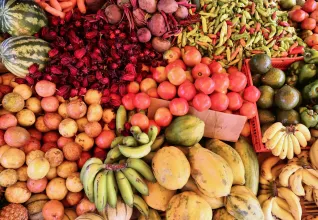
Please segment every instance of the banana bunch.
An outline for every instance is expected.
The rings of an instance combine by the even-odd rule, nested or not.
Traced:
[[[309,153],[310,161],[313,167],[313,168],[318,169],[318,140],[314,142],[310,149]]]
[[[107,204],[114,208],[116,207],[117,201],[117,197],[119,193],[126,204],[131,207],[135,206],[143,215],[148,216],[149,212],[148,206],[142,198],[136,194],[138,192],[142,195],[148,195],[149,193],[148,187],[143,179],[153,182],[157,182],[149,165],[141,159],[135,158],[129,158],[126,160],[122,160],[117,164],[104,164],[99,158],[89,158],[84,165],[81,171],[80,176],[81,181],[83,184],[85,193],[89,200],[95,203],[97,210],[101,211],[105,208]]]
[[[271,150],[274,156],[279,156],[280,159],[286,159],[284,158],[292,159],[295,153],[297,155],[301,153],[301,147],[307,147],[307,141],[311,140],[311,135],[309,129],[305,125],[301,124],[293,125],[286,127],[280,122],[277,122],[272,125],[265,131],[263,136],[262,141],[265,144],[266,148]]]

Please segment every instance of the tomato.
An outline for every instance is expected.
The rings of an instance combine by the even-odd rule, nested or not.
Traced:
[[[95,147],[93,153],[93,157],[96,157],[102,160],[102,161],[106,159],[107,154],[106,150],[98,147]]]
[[[169,64],[165,67],[165,70],[166,76],[167,74],[172,68],[176,67],[180,67],[184,70],[186,70],[186,66],[184,62],[181,60],[179,59]]]
[[[318,45],[318,34],[313,34],[305,38],[304,42],[310,47],[313,47],[314,45]]]
[[[231,66],[227,69],[227,73],[232,74],[230,73],[238,72],[239,71],[237,67],[233,66]]]
[[[220,63],[216,61],[212,61],[210,65],[208,66],[210,70],[211,73],[213,74],[217,73],[221,73],[223,72],[223,68],[221,64]]]
[[[192,100],[193,98],[196,94],[196,89],[193,83],[192,83],[188,81],[187,81],[183,83],[178,87],[178,96],[181,98],[183,98],[187,100],[188,101]]]
[[[212,93],[213,93],[213,92],[215,88],[215,84],[213,80],[211,79],[213,78],[207,77],[201,77],[197,79],[196,78],[195,85],[196,89],[203,93],[208,95]]]
[[[157,109],[154,116],[154,119],[157,124],[158,125],[164,127],[169,126],[171,122],[173,117],[169,109],[165,107],[161,107]]]
[[[194,46],[187,46],[189,45],[186,46],[183,48],[185,52],[186,51],[194,49],[198,49]]]
[[[178,116],[182,116],[187,114],[189,110],[189,105],[186,99],[182,98],[174,98],[169,104],[169,109],[172,115]]]
[[[103,130],[95,139],[95,143],[97,146],[98,147],[103,149],[110,148],[110,146],[112,142],[116,136],[114,132],[115,131],[109,130]]]
[[[139,83],[135,81],[131,82],[127,85],[127,92],[130,93],[138,93],[139,91],[139,87],[140,89]]]
[[[302,21],[301,26],[301,28],[304,30],[313,30],[316,26],[316,20],[312,18],[306,18]]]
[[[212,93],[214,94],[210,95],[211,105],[210,109],[212,110],[219,111],[224,111],[228,108],[229,102],[229,100],[226,94],[221,93],[217,92],[218,93]]]
[[[165,82],[160,83],[157,89],[158,94],[160,98],[167,100],[169,100],[175,97],[176,95],[176,86],[175,86],[169,82],[167,81],[163,81]]]
[[[153,120],[149,120],[149,125],[147,129],[146,128],[145,132],[148,133],[150,127],[152,126],[156,126],[158,130],[158,135],[160,133],[161,129],[161,127]]]
[[[194,67],[195,65],[200,63],[202,58],[201,54],[196,48],[192,48],[192,49],[187,50],[186,49],[182,55],[182,58],[185,64],[190,67]]]
[[[229,78],[227,73],[215,73],[211,76],[212,79],[215,83],[215,91],[218,92],[226,94],[229,86]]]
[[[167,74],[170,84],[171,82],[172,84],[177,86],[183,83],[186,79],[186,74],[184,70],[180,67],[177,66],[169,70],[169,72]]]
[[[253,102],[257,102],[260,97],[261,93],[257,87],[253,86],[249,86],[244,90],[243,97],[246,101]]]
[[[228,109],[234,111],[235,111],[241,108],[242,104],[243,104],[243,100],[241,96],[239,96],[241,95],[235,92],[229,92],[231,93],[227,93],[227,98],[228,96],[229,102]]]
[[[131,117],[131,121],[130,122],[132,126],[136,126],[140,127],[141,130],[144,130],[148,128],[149,124],[149,120],[147,116],[145,114],[141,113],[137,113],[135,114]]]
[[[159,67],[154,68],[151,70],[153,79],[157,82],[159,83],[167,80],[167,74],[165,70],[166,68],[162,66],[157,66]]]
[[[316,26],[313,30],[313,32],[317,34],[318,32],[318,26]]]
[[[84,150],[81,154],[80,158],[77,162],[78,167],[81,168],[82,168],[85,163],[88,159],[92,157],[90,153],[85,151]]]
[[[151,78],[146,78],[142,80],[140,84],[140,88],[141,92],[145,92],[146,93],[149,89],[154,88],[158,87],[157,86],[157,84],[155,80]]]
[[[291,10],[293,11],[289,12],[289,16],[291,20],[297,22],[301,22],[305,19],[308,14],[304,11],[300,9],[295,9],[297,10]]]
[[[311,48],[317,50],[318,50],[318,45],[315,45]]]
[[[179,58],[178,59],[182,58],[181,57],[181,49],[178,47],[171,47],[170,50],[174,51],[178,56]]]
[[[194,79],[196,79],[200,77],[206,76],[210,76],[211,72],[208,66],[208,65],[202,63],[198,63],[200,64],[195,65],[191,72]]]
[[[316,20],[317,23],[318,21],[318,10],[313,11],[310,15],[310,18],[312,18]]]
[[[139,93],[137,94],[136,94],[133,102],[134,106],[139,109],[147,109],[150,105],[150,97],[145,93]]]
[[[185,71],[186,75],[186,79],[190,82],[193,83],[194,81],[194,80],[190,71]]]
[[[207,111],[211,106],[211,100],[209,96],[203,93],[200,93],[196,95],[195,96],[192,101],[192,104],[195,109],[200,112]]]
[[[170,63],[178,59],[180,59],[181,53],[180,51],[180,55],[177,51],[173,50],[172,51],[170,47],[170,49],[164,52],[163,57],[164,59],[168,61],[168,63]]]
[[[243,128],[240,134],[241,135],[245,137],[249,137],[251,133],[250,125],[249,121],[245,121],[247,122],[245,123]]]
[[[317,2],[314,0],[306,0],[303,6],[302,5],[302,9],[308,13],[310,13],[316,10],[317,6]]]
[[[235,72],[231,74],[229,74],[229,88],[230,90],[235,92],[239,92],[244,90],[247,84],[247,78],[244,73],[240,72]]]
[[[159,96],[157,92],[157,88],[152,88],[147,91],[147,95],[148,95],[153,98],[159,98]]]
[[[125,95],[122,98],[122,102],[126,110],[133,110],[135,107],[133,103],[134,102],[135,94],[133,93],[129,93]]]
[[[256,116],[257,110],[256,104],[254,103],[248,102],[244,102],[242,106],[239,111],[241,113],[239,114],[247,117],[247,119],[250,119]]]
[[[208,57],[204,57],[201,59],[201,63],[208,65],[211,64],[212,60],[212,59]]]

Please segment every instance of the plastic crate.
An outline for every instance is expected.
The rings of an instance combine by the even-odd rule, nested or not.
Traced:
[[[267,150],[266,148],[262,142],[262,136],[260,123],[259,118],[257,113],[255,117],[251,119],[250,118],[251,133],[253,145],[256,152],[269,152],[268,148]],[[282,70],[286,70],[291,64],[297,61],[303,60],[303,57],[298,57],[296,58],[272,58],[272,65],[274,68],[278,68]],[[245,74],[247,77],[247,82],[248,86],[253,85],[252,77],[251,72],[249,66],[249,60],[251,59],[245,59],[243,65],[242,70]]]

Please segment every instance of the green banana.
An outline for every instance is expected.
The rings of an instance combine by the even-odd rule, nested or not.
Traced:
[[[121,196],[126,204],[131,207],[133,207],[133,198],[134,200],[132,188],[129,181],[128,180],[125,176],[121,171],[116,171],[115,173],[116,181],[118,185],[118,186]]]
[[[102,170],[104,171],[100,171],[96,176],[94,182],[94,199],[95,205],[97,210],[101,212],[106,206],[107,204],[107,197],[106,182],[107,170]]]
[[[125,136],[119,136],[117,137],[113,140],[111,144],[111,148],[113,148],[117,146],[118,144],[122,144],[124,137]]]
[[[127,167],[131,168],[135,170],[139,173],[147,180],[151,182],[156,182],[155,176],[154,176],[152,171],[149,165],[141,159],[133,158],[128,158],[126,162],[127,163]]]
[[[84,174],[88,166],[95,163],[96,164],[101,164],[99,165],[103,164],[102,160],[98,159],[100,158],[93,157],[91,158],[90,158],[86,161],[81,170],[80,175],[80,179],[83,183],[83,180]]]
[[[136,188],[137,191],[143,195],[148,196],[149,194],[148,186],[147,185],[144,181],[143,179],[138,172],[131,168],[127,168],[122,170],[123,173],[129,181],[134,188]]]
[[[137,195],[134,195],[133,200],[133,204],[138,210],[141,214],[147,217],[149,216],[149,208],[147,204],[144,200],[144,199]]]
[[[88,198],[91,202],[94,202],[94,180],[98,172],[104,168],[104,166],[100,164],[93,163],[87,167],[85,173],[83,177],[83,185],[85,193]]]
[[[130,131],[133,135],[135,139],[137,139],[137,135],[143,132],[142,131],[138,126],[132,126],[130,129]]]
[[[119,145],[117,145],[117,146],[111,149],[110,150],[107,154],[107,156],[104,162],[106,164],[110,164],[115,162],[119,160],[122,155],[119,149]]]
[[[121,145],[119,147],[120,152],[126,157],[129,158],[141,158],[145,156],[150,153],[151,149],[151,146],[155,140],[158,133],[158,128],[155,126],[151,126],[149,129],[148,135],[150,138],[150,142],[148,143],[134,148]]]
[[[143,132],[136,135],[138,136],[136,137],[137,141],[141,144],[145,144],[149,143],[149,138],[147,134]]]
[[[122,144],[130,147],[135,147],[137,146],[137,142],[135,138],[132,136],[128,136],[124,138]]]
[[[164,135],[159,135],[161,136],[157,136],[156,140],[154,142],[151,147],[151,151],[157,151],[163,144],[165,140],[165,139]]]
[[[116,116],[116,130],[117,136],[120,136],[122,131],[124,130],[124,126],[127,120],[127,113],[125,107],[122,105],[121,104],[117,111]]]
[[[106,176],[106,186],[107,196],[108,204],[113,208],[115,208],[117,203],[117,186],[114,173],[113,171],[109,170]]]

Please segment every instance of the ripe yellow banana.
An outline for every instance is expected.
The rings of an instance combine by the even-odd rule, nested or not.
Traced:
[[[314,189],[318,189],[318,178],[312,174],[306,169],[303,169],[303,173],[302,171],[303,177],[303,183],[309,186],[312,186]]]
[[[260,189],[259,192],[259,194],[269,194],[270,193],[270,189]]]
[[[91,158],[90,158],[86,161],[81,170],[80,175],[80,179],[83,183],[83,178],[87,168],[89,165],[93,164],[93,163],[102,165],[103,163],[103,161],[98,158],[94,157],[93,157]]]
[[[281,153],[279,154],[279,158],[283,160],[284,159],[286,158],[287,154],[289,148],[292,147],[292,143],[290,137],[290,135],[288,134],[286,134],[282,147]]]
[[[108,195],[107,196],[108,204],[113,208],[115,208],[117,203],[117,191],[118,191],[116,182],[114,172],[110,170],[107,174],[106,177],[106,190]]]
[[[291,188],[292,191],[298,196],[303,196],[305,195],[305,191],[302,185],[302,170],[300,169],[295,172],[295,173],[290,176],[289,180],[289,184]]]
[[[311,163],[314,167],[315,168],[317,169],[318,167],[318,140],[316,140],[311,147],[309,153],[309,155]]]
[[[163,135],[159,135],[154,142],[151,147],[151,151],[157,151],[163,144],[165,140],[165,136]]]
[[[301,124],[297,124],[295,127],[295,129],[301,132],[304,136],[307,142],[308,141],[311,139],[311,135],[310,131],[305,125]]]
[[[301,153],[301,150],[300,145],[298,140],[295,136],[294,134],[290,134],[290,135],[292,142],[293,152],[297,155]],[[288,159],[292,159],[291,155],[289,158],[288,156]]]
[[[144,200],[144,199],[137,195],[134,195],[133,202],[133,204],[143,216],[148,217],[149,215],[149,208],[147,204]]]
[[[155,176],[154,176],[152,171],[149,165],[141,159],[135,158],[130,158],[126,160],[127,166],[127,167],[131,168],[135,170],[139,173],[147,180],[151,182],[156,182]]]
[[[272,208],[272,210],[273,216],[274,214],[277,218],[287,220],[294,220],[294,217],[290,213],[279,206],[276,201],[276,199],[275,197],[273,203]]]
[[[313,192],[313,200],[318,207],[318,190],[316,189],[314,189]]]
[[[290,189],[283,187],[279,188],[278,189],[278,196],[282,198],[283,199],[285,199],[288,204],[290,208],[291,213],[295,220],[301,220],[302,212],[302,208],[301,206],[299,197],[296,196]]]
[[[289,134],[288,137],[288,144],[287,155],[286,155],[288,159],[290,159],[294,157],[294,153],[295,149],[294,151],[294,146],[292,142],[292,135],[294,134]]]
[[[263,143],[267,142],[268,140],[272,139],[277,132],[282,129],[286,129],[285,128],[282,123],[278,122],[277,122],[273,124],[264,132],[264,134],[262,140]]]
[[[305,147],[307,146],[307,142],[305,137],[301,132],[296,130],[294,133],[294,134],[298,141],[301,147]]]
[[[279,197],[275,197],[275,200],[279,207],[280,207],[287,211],[287,212],[291,212],[289,211],[290,209],[290,208],[286,200],[283,199]]]
[[[314,201],[313,198],[313,190],[314,190],[312,186],[305,185],[304,187],[305,191],[305,197],[304,195],[305,200],[309,201],[310,202]]]
[[[267,181],[264,177],[260,176],[260,178],[259,183],[263,185],[269,185],[270,184],[268,180]]]
[[[106,207],[107,203],[107,197],[106,180],[107,170],[102,170],[104,171],[100,171],[96,176],[94,182],[94,202],[97,210],[100,212]]]
[[[284,166],[285,168],[286,164],[279,164],[272,168],[271,173],[272,171],[273,180],[276,180],[281,172]]]
[[[272,216],[272,212],[273,198],[271,198],[267,200],[262,204],[262,210],[264,214],[264,220],[274,220],[274,217]]]
[[[266,180],[271,181],[273,179],[272,172],[272,167],[276,165],[280,160],[280,158],[278,157],[270,157],[264,161],[261,166],[261,176]]]
[[[83,177],[83,187],[86,195],[91,202],[94,202],[94,180],[98,172],[104,168],[103,165],[95,163],[93,163],[87,167]]]
[[[265,184],[261,184],[261,189],[270,189],[270,186]]]
[[[282,170],[282,171],[279,176],[279,182],[282,186],[287,187],[288,187],[289,183],[289,180],[290,176],[298,170],[302,168],[298,165],[294,164],[287,164]]]
[[[138,172],[133,169],[128,167],[128,168],[122,170],[123,174],[124,174],[131,184],[137,191],[143,195],[148,196],[149,194],[148,186],[147,185],[144,181],[143,179]]]
[[[313,169],[306,169],[306,170],[316,177],[318,178],[318,171]]]
[[[283,142],[282,138],[286,133],[285,131],[281,130],[277,132],[272,139],[271,139],[267,142],[265,144],[266,148],[272,150],[280,146],[281,147]],[[280,151],[276,149],[277,150],[275,151],[280,153]],[[277,157],[279,155],[278,153]]]
[[[270,198],[271,198],[271,194],[269,193],[267,194],[261,194],[257,197],[260,204],[262,207],[262,204]]]
[[[115,173],[116,181],[118,185],[119,193],[120,191],[121,196],[125,203],[126,204],[130,207],[133,207],[133,199],[134,201],[133,191],[129,181],[128,180],[125,176],[121,171],[116,171]]]

